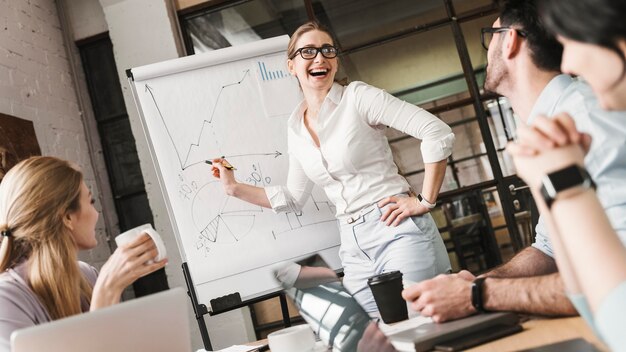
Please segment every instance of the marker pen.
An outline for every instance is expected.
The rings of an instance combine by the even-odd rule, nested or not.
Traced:
[[[226,169],[233,170],[237,170],[236,168],[226,161],[224,159],[221,163]],[[210,160],[206,160],[205,163],[211,165],[214,163]]]

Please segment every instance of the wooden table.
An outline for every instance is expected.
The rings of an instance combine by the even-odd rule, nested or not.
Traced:
[[[572,317],[570,318],[544,319],[532,319],[523,323],[524,331],[513,335],[484,344],[468,350],[468,352],[493,352],[518,351],[524,349],[532,348],[553,343],[575,338],[583,338],[594,345],[599,349],[603,351],[608,351],[607,347],[603,345],[586,324],[582,318],[578,317]]]
[[[592,332],[581,317],[564,318],[546,319],[541,318],[529,320],[523,323],[524,331],[466,350],[468,352],[497,352],[518,351],[576,338],[583,338],[602,351],[609,351]],[[248,344],[250,345],[257,345],[263,343],[267,343],[267,339]]]

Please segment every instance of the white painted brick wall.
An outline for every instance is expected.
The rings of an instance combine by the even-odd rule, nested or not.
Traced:
[[[54,0],[0,0],[0,112],[33,122],[37,137],[43,155],[51,155],[70,160],[82,167],[86,182],[98,200],[100,192],[97,187],[75,91],[56,6]],[[105,224],[100,218],[96,231],[99,244],[95,249],[80,254],[82,259],[97,267],[101,266],[111,253],[106,242]],[[96,201],[96,208],[100,207]]]

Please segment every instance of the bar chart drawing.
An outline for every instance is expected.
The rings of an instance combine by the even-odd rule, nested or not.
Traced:
[[[257,61],[258,66],[260,75],[262,80],[264,81],[268,81],[280,79],[284,78],[289,77],[288,73],[281,69],[275,70],[268,70],[266,66],[265,62]]]

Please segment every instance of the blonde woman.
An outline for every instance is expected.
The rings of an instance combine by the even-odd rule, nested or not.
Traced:
[[[95,230],[98,214],[93,205],[94,201],[77,167],[66,161],[51,157],[32,157],[17,164],[5,176],[0,186],[0,351],[10,351],[9,340],[12,331],[119,303],[123,289],[139,278],[163,267],[167,260],[145,265],[148,260],[157,256],[156,247],[147,235],[140,236],[137,240],[116,250],[102,268],[99,275],[95,268],[77,260],[77,251],[92,249],[97,245]]]
[[[341,237],[340,255],[345,275],[343,281],[345,286],[368,312],[376,314],[377,308],[367,282],[368,277],[398,269],[406,280],[418,282],[449,271],[450,264],[445,246],[429,212],[435,205],[446,169],[446,159],[452,152],[454,136],[449,126],[425,110],[396,98],[382,90],[360,82],[353,82],[344,87],[335,81],[339,64],[337,48],[330,32],[317,22],[308,22],[299,27],[292,36],[287,49],[289,72],[298,79],[304,98],[289,117],[287,134],[290,159],[286,186],[256,187],[236,181],[233,172],[222,165],[223,159],[214,159],[214,176],[220,178],[227,194],[254,204],[280,211],[299,212],[308,199],[314,183],[323,188],[330,201],[335,205]],[[425,165],[424,182],[419,195],[409,195],[410,185],[398,172],[384,130],[388,126],[422,140],[421,151]]]

